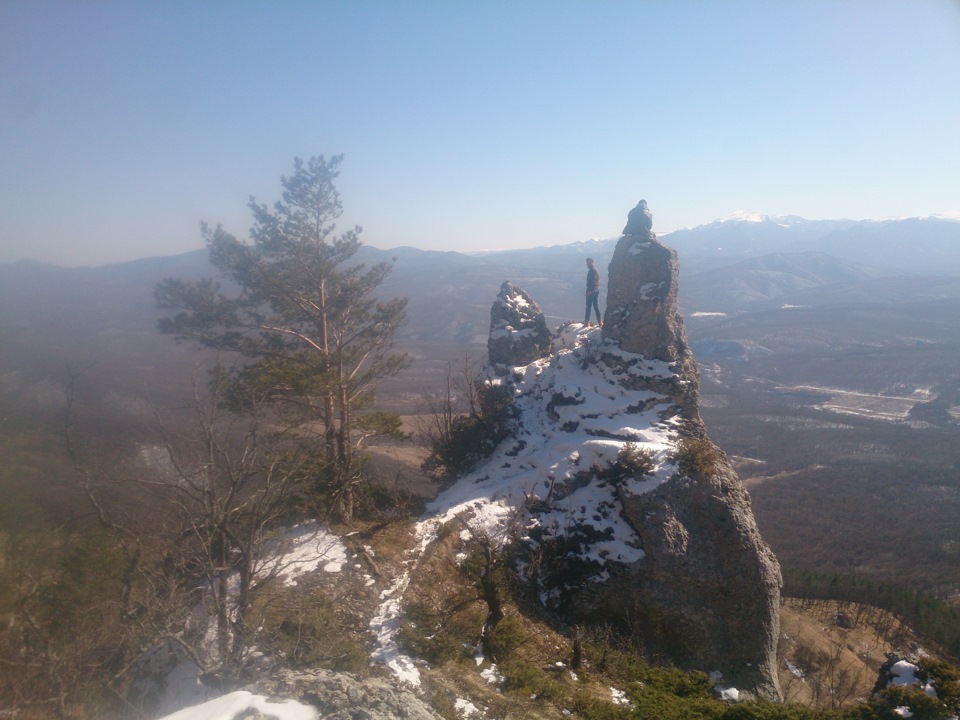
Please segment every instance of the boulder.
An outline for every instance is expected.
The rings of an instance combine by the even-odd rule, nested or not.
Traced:
[[[261,681],[251,688],[254,692],[287,698],[294,698],[317,709],[324,720],[443,720],[412,689],[395,680],[383,678],[371,678],[361,679],[345,673],[338,673],[322,669],[311,669],[299,671],[283,671]]]
[[[552,346],[552,339],[543,313],[535,301],[523,290],[508,280],[501,285],[500,291],[491,309],[491,325],[488,340],[489,361],[491,365],[511,367],[525,365],[550,354]]]
[[[636,206],[628,213],[628,221],[623,231],[623,235],[629,235],[652,239],[652,215],[645,200],[640,200]]]

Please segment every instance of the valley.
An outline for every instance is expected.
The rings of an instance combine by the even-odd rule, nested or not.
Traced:
[[[955,441],[960,409],[960,276],[952,275],[960,249],[960,222],[941,220],[878,223],[814,222],[722,222],[666,235],[678,248],[681,266],[680,303],[692,349],[701,369],[701,408],[710,436],[730,455],[754,460],[740,469],[743,480],[774,478],[752,488],[757,521],[785,566],[825,572],[855,572],[889,580],[900,577],[927,590],[960,587],[960,566],[952,549],[960,545],[960,451]],[[197,278],[209,273],[204,252],[97,268],[64,269],[33,263],[0,266],[0,397],[8,431],[16,419],[45,426],[60,417],[67,377],[77,375],[77,404],[103,437],[149,439],[154,411],[182,404],[199,369],[214,361],[157,333],[152,285],[167,276]],[[508,278],[528,292],[543,309],[551,329],[582,316],[582,258],[592,255],[602,269],[609,263],[615,240],[593,240],[569,245],[476,254],[362,247],[363,260],[393,262],[382,293],[409,297],[408,320],[398,344],[413,360],[404,374],[381,385],[377,406],[406,416],[422,413],[448,377],[485,361],[490,306],[502,281]],[[892,258],[899,252],[898,271],[865,265],[867,258]],[[867,231],[880,243],[886,248],[868,253]],[[843,546],[830,542],[842,528]]]

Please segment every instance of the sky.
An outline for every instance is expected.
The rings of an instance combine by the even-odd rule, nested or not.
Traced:
[[[638,199],[648,200],[657,233],[702,224],[739,210],[820,219],[875,219],[960,212],[960,0],[523,0],[350,1],[0,0],[0,263],[30,258],[65,266],[95,265],[202,249],[199,222],[218,223],[242,239],[250,226],[249,196],[272,205],[296,157],[345,155],[338,184],[344,206],[340,227],[363,226],[362,241],[375,246],[467,251],[560,244],[617,236]]]

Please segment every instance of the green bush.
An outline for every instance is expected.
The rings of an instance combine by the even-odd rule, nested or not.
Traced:
[[[526,642],[526,632],[521,619],[514,615],[508,615],[497,623],[492,635],[490,643],[490,648],[494,656],[501,660],[508,657],[519,647]]]
[[[896,712],[896,708],[903,707],[909,707],[912,714],[911,719],[916,720],[943,720],[954,715],[945,711],[937,698],[930,697],[921,689],[916,686],[896,686],[892,685],[874,696],[865,708],[860,708],[860,714],[853,716],[859,719],[867,717],[874,717],[880,720],[900,720],[903,716]],[[862,714],[865,709],[871,711],[875,714],[871,716]]]
[[[345,625],[337,610],[335,601],[315,590],[306,595],[297,589],[265,590],[255,598],[256,609],[260,614],[260,628],[256,643],[261,649],[276,657],[283,657],[286,665],[296,668],[309,667],[322,667],[336,671],[364,672],[369,664],[368,654]]]
[[[775,703],[767,700],[753,700],[728,706],[724,710],[717,718],[717,720],[839,720],[841,716],[836,712],[809,707],[804,705]]]
[[[583,692],[578,692],[574,699],[572,708],[576,715],[584,720],[626,720],[637,717],[632,709],[626,706],[615,704],[606,698],[599,698],[594,695]]]
[[[919,661],[919,669],[918,676],[924,681],[931,681],[935,688],[938,700],[949,715],[955,716],[960,715],[960,668],[945,661],[932,658],[924,658]]]
[[[513,691],[522,697],[529,697],[535,695],[538,700],[557,700],[565,696],[565,690],[560,683],[539,666],[517,657],[510,657],[498,664],[498,669],[505,679],[502,687],[503,691]]]
[[[407,619],[401,626],[397,636],[398,645],[405,653],[415,657],[421,658],[434,665],[440,665],[446,662],[464,658],[468,653],[464,645],[464,641],[455,637],[450,633],[439,630],[435,630],[425,621],[418,622]]]

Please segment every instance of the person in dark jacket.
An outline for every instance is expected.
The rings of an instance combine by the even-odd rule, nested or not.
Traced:
[[[592,258],[587,258],[586,263],[588,268],[586,282],[586,304],[584,324],[590,325],[591,307],[595,312],[598,324],[602,326],[602,317],[600,313],[598,301],[600,292],[600,275]]]

